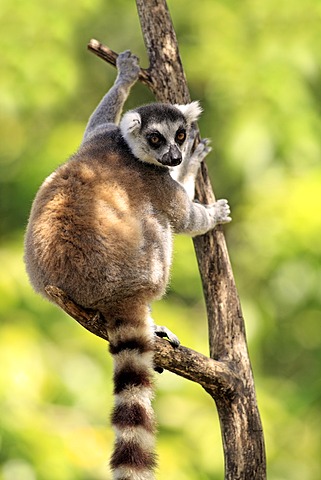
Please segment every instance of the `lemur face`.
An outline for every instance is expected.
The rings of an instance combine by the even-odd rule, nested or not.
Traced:
[[[165,120],[158,122],[152,122],[146,126],[146,128],[142,130],[140,137],[142,144],[142,148],[147,157],[152,158],[162,165],[171,167],[179,165],[183,159],[182,150],[187,134],[187,126],[185,120],[181,119],[173,122]]]
[[[185,141],[192,122],[196,120],[201,111],[196,101],[191,104],[180,106],[176,106],[164,104],[153,104],[144,106],[125,114],[121,122],[120,127],[123,135],[134,155],[142,161],[158,165],[173,167],[179,165],[183,159]]]

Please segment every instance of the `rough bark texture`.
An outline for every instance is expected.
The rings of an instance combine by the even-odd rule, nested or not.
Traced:
[[[222,229],[221,226],[206,235],[193,239],[203,286],[208,316],[210,351],[211,360],[192,350],[181,347],[174,349],[166,341],[158,340],[155,355],[155,364],[201,384],[216,402],[221,426],[224,450],[226,480],[265,480],[266,473],[264,439],[256,399],[253,377],[247,347],[243,316]],[[136,0],[139,17],[150,62],[149,69],[141,69],[140,80],[150,88],[158,101],[174,103],[185,103],[191,101],[181,61],[179,55],[176,37],[165,0]],[[48,287],[48,295],[82,325],[93,333],[106,339],[106,331],[100,317],[94,312],[85,312],[67,298],[64,293],[53,287]],[[197,181],[196,192],[197,199],[204,203],[214,202],[214,196],[207,172],[206,164],[203,164]],[[117,54],[93,39],[87,48],[111,64],[115,65]]]

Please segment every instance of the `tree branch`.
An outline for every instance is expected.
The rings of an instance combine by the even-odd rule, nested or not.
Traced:
[[[87,49],[108,63],[115,67],[116,67],[116,62],[118,54],[105,45],[104,45],[95,39],[91,39],[87,45]],[[149,73],[148,69],[143,69],[141,68],[139,76],[139,80],[149,88],[151,88],[152,82]]]
[[[191,349],[181,346],[175,348],[166,340],[156,337],[157,346],[154,355],[155,365],[166,369],[187,379],[199,383],[206,391],[211,391],[213,395],[218,391],[223,392],[229,397],[233,397],[241,385],[239,378],[225,363],[215,361]],[[50,299],[83,327],[92,333],[108,342],[108,336],[106,323],[101,314],[97,311],[83,308],[75,303],[60,289],[54,286],[47,286],[45,290]]]

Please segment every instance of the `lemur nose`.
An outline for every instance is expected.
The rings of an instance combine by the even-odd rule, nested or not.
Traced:
[[[182,160],[182,154],[178,147],[176,145],[172,145],[170,148],[170,155],[173,161],[178,161],[180,163]]]
[[[175,145],[171,145],[168,151],[168,152],[163,155],[161,163],[164,165],[171,166],[175,166],[179,165],[182,161],[182,154],[178,147]]]

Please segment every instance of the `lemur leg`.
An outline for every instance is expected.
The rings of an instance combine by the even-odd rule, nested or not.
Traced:
[[[152,311],[151,305],[149,305],[149,323],[155,334],[161,338],[167,338],[171,344],[175,347],[179,346],[180,342],[177,336],[170,331],[167,327],[163,326],[156,325],[151,315],[151,311]]]
[[[114,85],[103,98],[91,116],[87,125],[84,135],[83,142],[89,140],[92,136],[94,134],[102,132],[110,124],[118,124],[119,122],[123,107],[131,88],[137,80],[140,72],[139,59],[128,50],[118,55],[117,62],[116,62],[118,73]]]
[[[195,180],[201,163],[211,150],[209,139],[202,139],[196,148],[193,153],[192,151],[195,140],[196,130],[192,127],[185,149],[184,161],[178,167],[174,167],[171,172],[171,176],[184,187],[187,192],[190,199],[193,200],[195,193]]]
[[[167,338],[169,342],[173,347],[177,347],[181,344],[177,336],[170,331],[167,327],[163,326],[156,325],[151,317],[150,316],[150,321],[155,334],[157,336],[161,338]],[[162,373],[164,369],[161,367],[155,366],[154,369],[157,373]]]

